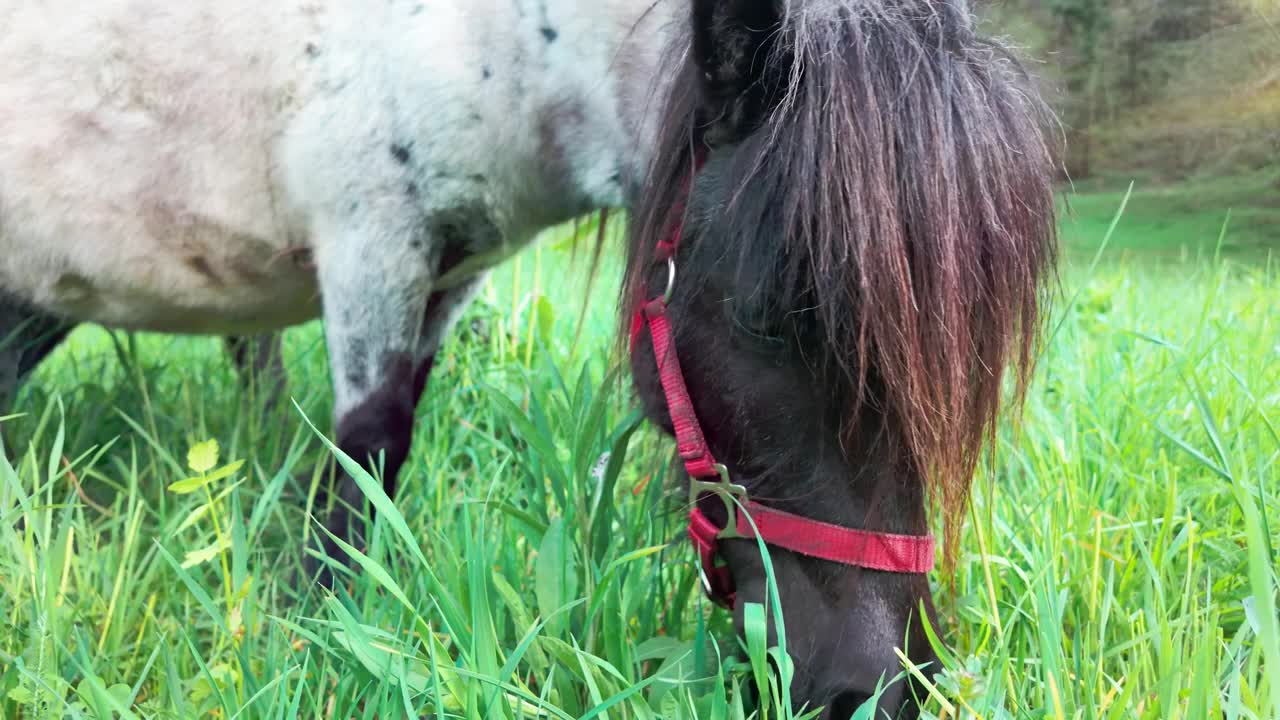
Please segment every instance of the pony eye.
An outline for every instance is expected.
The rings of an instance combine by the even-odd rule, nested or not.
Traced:
[[[755,308],[749,310],[736,312],[730,309],[728,313],[732,324],[735,329],[755,340],[760,341],[773,345],[784,345],[786,341],[782,325],[767,314]]]

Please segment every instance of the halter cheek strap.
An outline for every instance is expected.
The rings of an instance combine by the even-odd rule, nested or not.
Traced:
[[[639,337],[648,329],[681,460],[690,478],[690,511],[688,533],[699,554],[704,587],[713,601],[732,609],[737,599],[731,569],[720,560],[719,541],[734,538],[756,538],[756,530],[765,543],[810,557],[883,572],[922,574],[931,571],[935,563],[934,542],[932,536],[907,536],[845,528],[772,509],[750,500],[744,487],[731,482],[728,469],[713,457],[692,403],[678,359],[668,309],[676,277],[676,256],[683,234],[683,221],[677,223],[669,237],[658,242],[654,259],[667,267],[667,286],[663,295],[644,303],[633,316],[630,335],[632,352]],[[714,496],[724,503],[729,520],[724,527],[714,524],[699,507],[699,501]],[[701,167],[703,158],[699,155],[696,166]],[[751,521],[739,512],[745,510]]]

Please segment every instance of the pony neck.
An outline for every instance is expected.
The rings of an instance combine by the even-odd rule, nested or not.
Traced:
[[[535,127],[538,145],[528,157],[530,174],[546,176],[544,184],[528,184],[524,202],[531,214],[548,213],[540,222],[557,223],[604,207],[626,207],[643,182],[656,141],[656,130],[669,80],[657,72],[670,40],[677,37],[677,21],[684,18],[665,2],[550,0],[518,17],[516,32],[525,67],[513,67],[525,92],[516,115],[523,128]]]

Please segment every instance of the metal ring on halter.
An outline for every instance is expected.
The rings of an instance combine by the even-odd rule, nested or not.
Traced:
[[[720,539],[734,539],[744,537],[738,530],[737,518],[740,511],[739,505],[745,506],[748,501],[748,493],[746,487],[732,483],[727,467],[717,462],[714,466],[719,475],[718,482],[711,482],[690,478],[690,501],[694,506],[704,494],[712,494],[719,498],[725,506],[728,518],[725,526],[716,537]]]
[[[668,278],[666,288],[662,297],[664,304],[669,304],[673,294],[676,276],[676,267],[674,257],[668,257],[667,262]]]

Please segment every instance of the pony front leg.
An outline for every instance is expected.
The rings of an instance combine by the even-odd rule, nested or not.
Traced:
[[[420,222],[410,220],[396,227],[346,233],[319,247],[317,257],[323,304],[323,316],[335,398],[336,445],[346,454],[382,479],[384,492],[394,498],[397,475],[408,454],[413,434],[414,414],[428,366],[421,355],[422,331],[439,259],[438,245]],[[336,536],[357,547],[362,544],[359,520],[365,497],[351,476],[338,468],[335,497],[322,490],[316,501],[317,513],[329,508],[324,527]],[[346,560],[342,551],[326,536],[319,542],[325,553],[338,561]],[[326,567],[318,570],[318,580],[327,587],[333,581]],[[309,564],[309,573],[315,575],[315,564]]]

